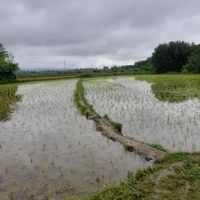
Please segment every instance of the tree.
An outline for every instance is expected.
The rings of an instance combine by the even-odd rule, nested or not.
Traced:
[[[153,66],[151,61],[151,57],[149,58],[148,58],[145,60],[140,61],[136,62],[135,61],[134,68],[140,70],[140,71],[153,72],[151,73],[155,72],[154,66]]]
[[[8,53],[2,44],[0,44],[0,81],[7,81],[11,80],[16,79],[15,71],[16,72],[19,68],[18,69],[18,65],[19,64],[15,63],[14,58],[12,55],[8,54]]]
[[[171,42],[166,44],[160,44],[157,48],[156,47],[152,56],[152,62],[154,66],[157,73],[172,72],[180,72],[182,69],[183,65],[185,65],[191,52],[191,46],[190,44],[183,41],[178,41],[174,42]]]
[[[188,61],[186,65],[185,65],[183,70],[186,72],[200,73],[200,45],[197,45],[193,47],[193,50],[189,58],[188,57]]]

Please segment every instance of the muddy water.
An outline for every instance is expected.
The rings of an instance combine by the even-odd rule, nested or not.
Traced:
[[[129,171],[133,171],[141,167],[145,167],[152,164],[145,161],[140,157],[132,153],[128,153],[118,144],[106,139],[98,132],[96,132],[93,122],[87,120],[79,114],[73,104],[73,93],[76,81],[71,79],[70,81],[57,81],[48,83],[28,84],[18,86],[17,95],[20,95],[21,99],[12,110],[13,112],[7,121],[0,121],[0,199],[18,199],[22,200],[35,199],[39,200],[49,197],[53,197],[58,200],[67,195],[78,195],[87,194],[97,189],[101,188],[105,184],[117,182],[124,179]]]
[[[200,151],[200,100],[196,99],[192,99],[178,103],[172,103],[159,101],[152,92],[150,84],[144,81],[137,81],[132,78],[121,78],[119,79],[107,79],[103,81],[95,81],[85,82],[86,91],[88,100],[101,115],[107,114],[115,121],[121,122],[123,125],[123,134],[130,136],[148,143],[157,144],[162,144],[164,147],[174,151]]]

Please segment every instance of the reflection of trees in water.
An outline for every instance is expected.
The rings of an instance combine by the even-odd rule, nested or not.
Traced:
[[[9,119],[9,117],[13,110],[17,102],[21,100],[21,96],[17,94],[17,86],[8,86],[2,87],[1,85],[0,90],[0,121],[5,121]]]

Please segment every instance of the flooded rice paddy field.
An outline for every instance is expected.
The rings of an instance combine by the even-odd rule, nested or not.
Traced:
[[[123,134],[148,143],[155,144],[160,144],[172,151],[187,151],[191,152],[200,150],[200,100],[197,98],[192,98],[178,103],[166,101],[164,102],[156,98],[151,87],[153,85],[145,81],[139,81],[132,78],[108,78],[106,79],[86,81],[84,83],[87,98],[97,112],[102,115],[108,114],[114,121],[119,122],[123,124]]]
[[[78,195],[87,194],[94,190],[100,188],[105,184],[117,182],[124,179],[129,171],[134,171],[139,168],[153,164],[132,153],[125,152],[121,145],[107,139],[98,132],[96,132],[93,122],[88,120],[79,114],[73,103],[73,96],[76,80],[68,80],[66,81],[56,81],[44,83],[30,84],[9,87],[4,89],[0,88],[0,109],[1,108],[0,129],[0,199],[4,200],[9,199],[18,199],[22,200],[35,199],[39,200],[51,197],[59,199],[67,195]],[[113,103],[110,99],[106,104],[107,98],[102,100],[108,107],[104,106],[99,110],[98,97],[102,97],[102,93],[95,92],[97,88],[96,84],[87,84],[88,91],[93,92],[96,96],[95,98],[88,94],[89,100],[94,98],[97,111],[106,108],[105,113],[109,107],[112,112],[116,110],[118,118],[120,114],[117,108],[110,108]],[[130,81],[124,81],[125,87],[131,85]],[[105,83],[112,86],[113,84],[107,82]],[[128,127],[127,121],[124,127]],[[112,94],[117,96],[112,90]],[[103,82],[100,86],[104,86]]]

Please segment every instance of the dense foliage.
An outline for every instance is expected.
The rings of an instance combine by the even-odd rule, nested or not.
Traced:
[[[171,42],[167,44],[160,44],[157,48],[156,47],[152,56],[152,64],[153,64],[155,68],[157,73],[172,72],[180,72],[182,71],[182,67],[186,64],[189,57],[191,53],[191,49],[192,49],[190,44],[185,42],[175,41],[177,42]]]
[[[15,63],[14,58],[13,56],[8,54],[8,52],[7,52],[2,44],[0,44],[0,81],[7,81],[16,79],[16,77],[15,73],[18,69],[18,65],[19,64]]]
[[[184,67],[184,71],[189,72],[200,73],[200,45],[196,45],[198,46],[194,46],[193,49],[193,50],[190,57],[189,58],[187,63]]]
[[[140,70],[147,72],[155,72],[155,68],[151,61],[151,58],[147,58],[147,59],[143,61],[139,61],[134,64],[134,66],[138,71],[142,71]]]

